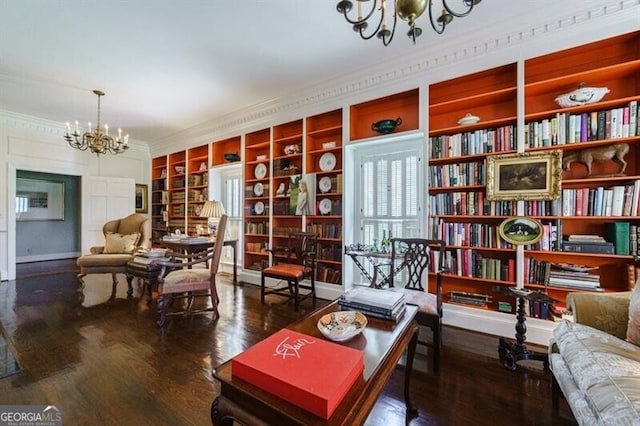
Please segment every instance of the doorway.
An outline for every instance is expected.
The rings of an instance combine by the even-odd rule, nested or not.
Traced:
[[[76,258],[81,254],[81,214],[80,177],[74,176],[23,170],[16,170],[16,264]]]

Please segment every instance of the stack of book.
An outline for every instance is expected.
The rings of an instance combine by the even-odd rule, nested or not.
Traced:
[[[591,253],[614,254],[615,248],[614,244],[606,241],[603,236],[595,235],[569,235],[567,239],[562,242],[562,250],[569,252],[587,252]]]
[[[378,289],[367,287],[358,287],[340,296],[338,303],[343,310],[356,310],[361,312],[367,316],[369,316],[396,321],[401,318],[405,310],[405,297],[403,293],[387,289]]]
[[[565,287],[578,289],[586,291],[602,291],[600,284],[600,276],[592,272],[598,269],[586,266],[559,264],[552,264],[549,272],[548,283],[549,286]]]

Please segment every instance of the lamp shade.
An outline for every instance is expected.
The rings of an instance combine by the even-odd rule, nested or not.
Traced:
[[[200,213],[200,217],[204,217],[219,218],[226,213],[221,201],[211,200],[210,201],[206,201],[202,208]]]

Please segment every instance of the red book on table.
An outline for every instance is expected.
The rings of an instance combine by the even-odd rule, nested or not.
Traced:
[[[362,374],[364,366],[363,359],[363,352],[322,339],[286,329],[282,329],[266,339],[258,343],[232,359],[232,375],[248,382],[323,418],[328,419],[351,387]]]

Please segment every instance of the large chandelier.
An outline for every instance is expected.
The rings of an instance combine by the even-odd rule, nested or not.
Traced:
[[[123,153],[129,148],[128,143],[129,135],[122,136],[122,131],[119,127],[117,137],[115,138],[109,135],[109,128],[106,123],[104,127],[105,131],[104,134],[100,129],[100,99],[105,93],[97,89],[92,92],[98,96],[98,111],[96,127],[93,131],[91,122],[88,123],[88,131],[81,133],[78,121],[75,121],[75,129],[73,133],[70,133],[71,130],[69,122],[66,123],[65,139],[71,147],[84,151],[88,149],[97,155],[109,153],[116,154]]]
[[[440,0],[436,2],[432,0],[389,0],[393,6],[388,6],[388,0],[357,0],[356,18],[348,16],[353,6],[353,1],[343,0],[338,2],[336,8],[353,27],[354,31],[358,32],[362,38],[366,40],[371,39],[375,34],[381,40],[385,46],[389,45],[393,38],[398,17],[408,22],[409,30],[407,34],[414,42],[422,33],[422,29],[416,26],[416,21],[424,12],[428,6],[431,26],[436,33],[442,34],[449,23],[456,17],[463,17],[472,12],[472,8],[482,0]],[[376,26],[369,34],[367,31],[371,22]],[[387,16],[391,9],[393,14],[391,18]],[[375,12],[379,12],[378,18],[374,17]],[[387,19],[390,19],[390,30]]]

